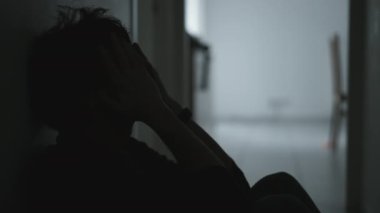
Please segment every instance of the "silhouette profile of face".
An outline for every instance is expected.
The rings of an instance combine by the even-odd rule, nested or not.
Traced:
[[[56,26],[55,26],[45,33],[36,38],[31,54],[30,67],[30,77],[31,103],[32,109],[36,115],[41,121],[58,130],[67,132],[75,129],[79,129],[92,126],[106,126],[119,127],[129,132],[134,122],[127,118],[99,103],[98,98],[98,91],[108,89],[108,92],[111,96],[113,91],[109,89],[109,73],[99,62],[99,54],[97,50],[100,45],[108,46],[111,45],[110,35],[115,34],[131,43],[127,32],[118,19],[104,15],[107,10],[100,8],[93,9],[85,8],[74,9],[72,8],[63,8],[60,14],[62,16]]]

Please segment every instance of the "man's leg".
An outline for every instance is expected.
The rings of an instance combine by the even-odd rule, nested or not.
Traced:
[[[271,198],[273,202],[280,202],[281,199],[284,199],[284,203],[287,200],[293,200],[293,204],[302,203],[309,209],[313,212],[318,213],[320,212],[310,197],[307,193],[295,178],[288,174],[284,172],[273,174],[265,177],[256,183],[251,189],[250,194],[250,198],[254,205],[261,202],[261,205],[267,205]],[[268,200],[262,200],[266,198]]]
[[[252,211],[255,213],[314,213],[314,211],[309,208],[306,204],[296,197],[295,197],[291,195],[280,194],[278,195],[270,195],[258,200],[254,203],[252,207]]]

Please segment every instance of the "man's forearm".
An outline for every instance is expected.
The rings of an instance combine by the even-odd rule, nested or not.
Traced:
[[[228,169],[232,169],[235,170],[234,166],[235,167],[237,167],[235,163],[230,157],[219,145],[210,135],[199,126],[196,122],[191,119],[190,120],[184,123],[207,147],[217,155],[220,160],[222,160],[225,165]],[[165,101],[169,102],[168,103],[168,107],[176,114],[179,114],[182,109],[182,107],[175,101],[171,99]]]
[[[211,150],[183,123],[171,109],[165,105],[158,107],[152,112],[150,117],[144,122],[148,125],[161,137],[164,142],[169,148],[177,159],[178,163],[186,167],[194,169],[199,169],[207,167],[217,166],[221,166],[226,167],[223,163],[212,150]]]
[[[201,139],[203,143],[217,155],[219,159],[221,159],[226,167],[232,174],[237,180],[242,187],[243,188],[249,187],[249,184],[246,179],[243,172],[241,170],[236,164],[232,158],[224,151],[214,139],[195,122],[191,120],[187,122],[187,126]]]
[[[238,181],[242,187],[249,187],[249,184],[246,179],[243,172],[241,170],[236,164],[232,158],[228,155],[210,135],[201,127],[194,121],[191,119],[188,121],[184,122],[184,123],[202,142],[205,145],[221,160],[225,167],[227,169],[231,172],[233,176],[235,176]],[[176,114],[179,114],[182,109],[182,108],[177,102],[172,99],[169,98],[169,100],[166,100],[170,109]]]
[[[227,168],[231,169],[236,166],[235,162],[231,159],[229,155],[220,147],[218,143],[193,120],[189,120],[186,124],[193,132],[195,134],[201,139],[204,144],[208,147],[224,162]]]

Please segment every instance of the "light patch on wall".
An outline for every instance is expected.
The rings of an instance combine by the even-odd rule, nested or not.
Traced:
[[[185,27],[187,32],[192,35],[198,37],[204,33],[203,25],[202,20],[202,0],[186,0],[185,3]]]

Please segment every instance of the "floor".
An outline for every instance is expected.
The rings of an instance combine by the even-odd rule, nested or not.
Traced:
[[[271,173],[281,171],[285,171],[293,175],[304,187],[316,203],[323,213],[344,213],[345,175],[345,129],[342,130],[337,150],[333,152],[325,146],[328,139],[328,134],[329,122],[275,122],[261,123],[247,122],[243,123],[235,122],[219,122],[214,126],[212,134],[221,145],[235,160],[245,174],[248,180],[252,185],[261,178]]]

